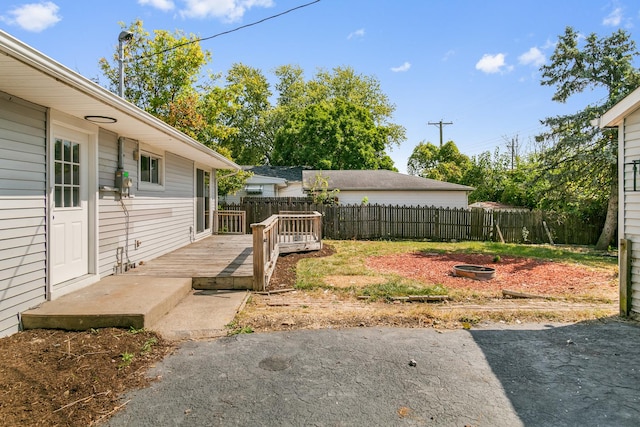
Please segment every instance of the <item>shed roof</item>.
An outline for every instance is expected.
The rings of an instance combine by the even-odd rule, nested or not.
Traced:
[[[312,187],[318,174],[328,180],[329,190],[338,189],[342,191],[350,190],[351,191],[359,190],[374,191],[399,191],[403,190],[414,191],[474,191],[473,187],[451,183],[404,174],[387,170],[306,170],[302,172],[303,178],[303,188],[308,189]]]
[[[0,31],[0,91],[4,92],[42,106],[54,109],[83,120],[88,116],[100,116],[116,119],[116,123],[101,123],[100,127],[160,149],[172,152],[216,169],[239,169],[240,167],[220,154],[90,80],[66,67],[1,30]]]
[[[600,117],[592,122],[592,124],[601,128],[618,126],[622,123],[625,117],[632,113],[640,107],[640,88],[639,87],[617,103]]]

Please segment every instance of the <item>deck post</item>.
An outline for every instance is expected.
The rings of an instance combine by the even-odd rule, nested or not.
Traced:
[[[314,212],[316,215],[313,220],[315,232],[316,232],[316,240],[320,242],[320,246],[322,243],[322,217],[318,212]]]
[[[251,224],[253,239],[253,291],[264,291],[266,286],[265,277],[264,241],[265,241],[264,235],[265,223],[258,223],[256,224]]]

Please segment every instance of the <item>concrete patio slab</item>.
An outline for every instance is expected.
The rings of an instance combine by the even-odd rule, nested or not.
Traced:
[[[191,291],[191,277],[181,278],[171,278],[125,275],[109,276],[90,286],[44,303],[38,307],[22,313],[22,324],[24,329],[46,328],[54,329],[81,330],[105,327],[123,327],[146,328],[155,323],[181,301]]]

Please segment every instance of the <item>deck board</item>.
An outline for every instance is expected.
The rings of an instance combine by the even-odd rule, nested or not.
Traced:
[[[192,277],[194,289],[251,289],[253,281],[253,258],[252,235],[213,235],[146,262],[134,269],[130,270],[125,274],[164,277]]]

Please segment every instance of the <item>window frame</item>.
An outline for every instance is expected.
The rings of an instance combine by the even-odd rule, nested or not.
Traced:
[[[155,191],[164,191],[165,187],[165,158],[164,153],[161,154],[147,150],[141,149],[139,151],[137,166],[138,166],[138,190]],[[158,182],[147,181],[143,180],[143,171],[142,169],[143,157],[148,157],[151,163],[155,159],[157,162],[157,176]],[[151,174],[151,168],[149,172]]]

